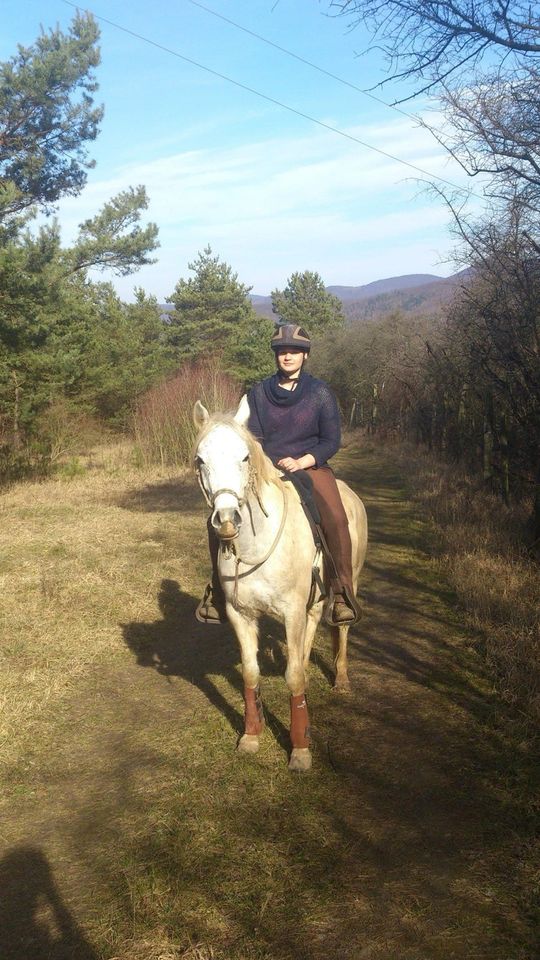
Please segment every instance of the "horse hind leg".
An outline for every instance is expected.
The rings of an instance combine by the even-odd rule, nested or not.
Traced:
[[[318,602],[317,607],[312,607],[309,611],[307,617],[307,622],[304,641],[304,650],[303,659],[305,676],[306,688],[308,683],[308,670],[311,652],[316,631],[322,616],[322,604]]]
[[[333,656],[335,671],[334,692],[341,694],[349,694],[351,687],[348,675],[347,645],[349,628],[347,625],[331,626],[331,633],[333,648]]]

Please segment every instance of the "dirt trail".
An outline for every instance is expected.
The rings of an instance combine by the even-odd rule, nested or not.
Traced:
[[[340,700],[329,690],[329,643],[321,633],[314,652],[310,690],[315,752],[313,772],[294,778],[286,770],[287,717],[282,645],[273,625],[264,626],[261,658],[268,727],[260,756],[240,759],[233,750],[241,713],[239,658],[228,628],[209,631],[191,618],[194,597],[181,578],[163,580],[153,620],[119,624],[126,647],[121,662],[101,663],[51,722],[47,744],[20,771],[3,812],[0,870],[0,956],[5,960],[87,960],[197,956],[206,960],[392,960],[533,960],[536,956],[526,858],[531,804],[526,748],[515,740],[517,727],[499,706],[451,596],[436,578],[425,551],[427,535],[388,460],[350,448],[338,458],[338,474],[356,487],[366,504],[370,526],[369,560],[361,591],[366,615],[350,637],[352,697]],[[179,525],[176,511],[157,489],[138,492],[136,510],[162,512],[164,522]]]

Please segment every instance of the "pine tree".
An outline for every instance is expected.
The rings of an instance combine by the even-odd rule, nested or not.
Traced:
[[[327,328],[344,326],[344,318],[341,301],[326,290],[322,279],[318,273],[309,271],[292,273],[283,292],[277,289],[271,293],[273,312],[285,323],[290,323],[305,327],[311,336],[320,336]]]
[[[188,265],[194,276],[188,280],[180,279],[169,301],[175,308],[168,316],[169,327],[168,338],[178,363],[197,358],[202,355],[213,355],[222,368],[247,385],[267,374],[274,368],[269,346],[273,323],[255,312],[249,295],[251,288],[240,282],[232,267],[213,254],[209,245]]]
[[[102,108],[94,106],[93,95],[97,88],[93,72],[100,60],[98,27],[90,14],[77,13],[66,35],[58,28],[41,34],[31,47],[19,46],[18,53],[8,61],[0,64],[0,225],[2,230],[12,234],[33,204],[48,210],[61,196],[78,194],[86,183],[86,170],[95,164],[88,156],[86,144],[96,138],[103,113]]]
[[[204,353],[221,353],[230,340],[235,337],[242,323],[250,318],[254,312],[249,296],[250,288],[240,282],[230,266],[212,254],[211,246],[207,246],[188,267],[195,274],[190,280],[180,279],[168,301],[174,304],[174,310],[169,316],[170,342],[176,351],[179,360],[193,359]]]

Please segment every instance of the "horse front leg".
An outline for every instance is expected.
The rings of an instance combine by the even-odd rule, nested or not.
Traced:
[[[285,677],[290,693],[290,709],[291,713],[290,730],[292,749],[289,765],[290,771],[303,772],[310,769],[312,762],[310,746],[311,741],[310,737],[308,709],[305,695],[306,677],[304,666],[304,646],[306,630],[306,617],[304,610],[285,620],[288,655],[288,663]]]
[[[238,748],[241,752],[254,753],[259,750],[259,737],[264,727],[264,720],[262,703],[259,684],[259,669],[257,656],[258,646],[258,631],[256,622],[247,620],[235,611],[228,610],[228,617],[234,629],[240,645],[244,686],[244,732],[238,743]]]

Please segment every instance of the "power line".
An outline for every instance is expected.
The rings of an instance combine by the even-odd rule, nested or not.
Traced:
[[[435,180],[453,188],[459,192],[482,200],[483,198],[468,188],[462,187],[448,180],[426,170],[408,161],[404,160],[349,133],[322,121],[237,80],[222,73],[143,35],[94,12],[89,8],[85,8],[86,12],[90,13],[98,20],[105,23],[126,34],[152,46],[208,73],[291,113],[317,125],[327,130],[408,168],[431,180]],[[69,0],[61,0],[67,5],[78,10],[82,8]]]
[[[433,135],[441,146],[444,133],[436,127],[428,124],[420,117],[407,111],[393,103],[389,103],[371,92],[360,87],[356,84],[330,71],[290,50],[216,11],[197,0],[187,0],[187,2],[203,10],[216,18],[221,20],[250,36],[255,38],[316,71],[330,78],[381,105],[396,112],[413,121]],[[467,191],[474,195],[473,191]]]
[[[351,81],[349,81],[271,40],[257,33],[201,3],[196,0],[188,0],[186,1],[215,17],[270,46],[324,75],[376,102],[412,120],[429,129],[425,123],[419,117],[406,111],[394,104],[389,103],[371,92],[363,89]]]

